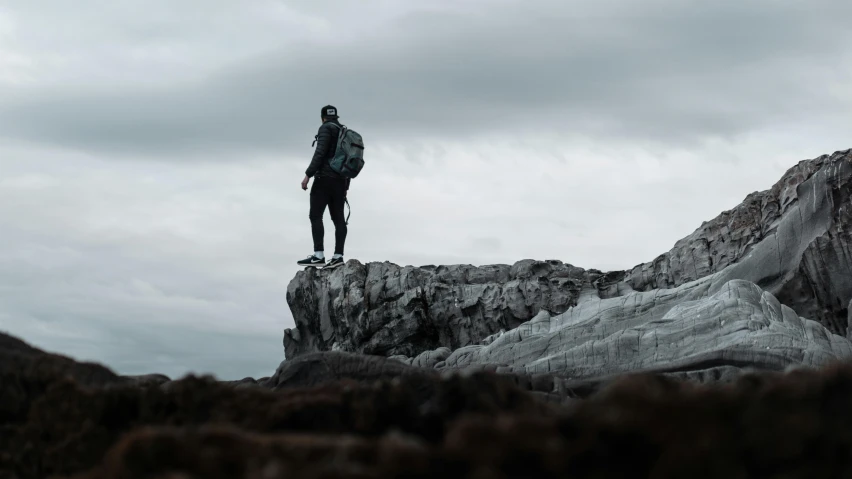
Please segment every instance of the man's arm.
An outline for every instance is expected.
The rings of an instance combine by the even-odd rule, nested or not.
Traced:
[[[319,129],[316,141],[316,149],[311,162],[306,172],[306,176],[309,178],[314,176],[322,166],[323,162],[328,155],[333,142],[333,136],[331,131],[332,127],[324,123]]]

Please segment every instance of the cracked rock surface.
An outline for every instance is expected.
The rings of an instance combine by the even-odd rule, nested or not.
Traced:
[[[557,260],[526,260],[510,265],[399,266],[389,263],[362,264],[351,259],[345,267],[329,272],[314,270],[300,271],[288,287],[287,298],[297,325],[284,333],[286,358],[333,350],[390,357],[413,366],[438,369],[490,365],[505,371],[552,374],[581,378],[643,370],[721,377],[742,368],[781,369],[793,365],[815,366],[851,355],[848,341],[852,287],[852,149],[797,163],[769,190],[749,194],[741,204],[705,223],[663,255],[626,271],[604,272],[580,268]]]
[[[818,323],[799,317],[791,308],[781,305],[775,297],[747,281],[733,280],[709,297],[699,300],[711,283],[707,282],[685,285],[661,295],[657,292],[637,293],[617,298],[591,299],[565,313],[554,317],[543,311],[529,322],[498,337],[486,345],[474,345],[456,350],[439,366],[459,368],[472,364],[498,364],[508,366],[509,370],[531,373],[556,373],[573,379],[612,375],[628,371],[646,371],[667,372],[725,367],[782,370],[791,365],[820,366],[833,361],[852,357],[852,341],[831,333]]]

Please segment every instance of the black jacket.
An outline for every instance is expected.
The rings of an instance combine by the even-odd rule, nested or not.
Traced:
[[[330,168],[329,162],[334,156],[340,132],[340,123],[336,120],[331,120],[322,124],[319,128],[316,138],[316,148],[311,162],[306,171],[306,176],[310,177],[339,178],[345,178]],[[350,180],[346,178],[347,189],[348,189]],[[332,125],[333,122],[337,126]]]

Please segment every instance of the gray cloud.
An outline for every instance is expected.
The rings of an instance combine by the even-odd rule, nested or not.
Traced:
[[[274,51],[226,65],[200,78],[165,85],[28,88],[24,86],[9,92],[0,105],[0,136],[88,150],[211,155],[225,151],[269,151],[308,152],[320,106],[330,102],[376,142],[398,142],[494,134],[508,135],[525,128],[585,135],[679,142],[747,134],[771,124],[818,115],[828,122],[844,114],[851,100],[824,86],[842,81],[843,62],[852,60],[852,33],[843,23],[852,10],[848,2],[825,0],[808,3],[768,1],[689,4],[662,0],[648,3],[606,2],[592,8],[577,2],[508,2],[487,10],[488,15],[447,10],[419,11],[396,17],[371,34],[344,41],[325,38],[297,45],[285,44]],[[148,75],[169,74],[153,70]]]

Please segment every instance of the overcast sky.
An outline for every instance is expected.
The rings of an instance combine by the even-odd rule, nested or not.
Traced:
[[[346,259],[416,265],[513,263],[524,258],[557,259],[586,268],[627,269],[669,250],[676,241],[755,191],[768,188],[798,161],[852,147],[852,3],[845,0],[719,0],[712,2],[665,0],[431,0],[423,2],[404,0],[3,0],[0,13],[0,328],[43,348],[108,365],[122,374],[208,372],[225,379],[268,376],[283,358],[282,330],[294,324],[285,299],[286,286],[298,269],[294,262],[311,253],[308,195],[298,187],[310,158],[322,105],[337,105],[344,123],[363,133],[368,164],[350,190],[352,213]],[[332,226],[327,219],[327,253],[333,245]]]

